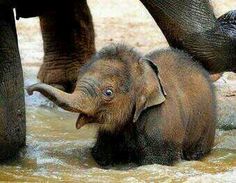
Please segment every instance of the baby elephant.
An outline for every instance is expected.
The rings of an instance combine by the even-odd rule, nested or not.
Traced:
[[[178,159],[197,160],[210,152],[214,142],[216,116],[215,103],[215,97],[212,85],[207,72],[187,55],[183,52],[172,49],[159,51],[155,51],[145,56],[143,56],[132,48],[119,44],[113,44],[103,49],[94,56],[89,63],[82,68],[80,72],[75,90],[71,95],[45,84],[36,84],[27,88],[30,95],[34,91],[38,91],[64,109],[70,111],[80,113],[76,125],[78,129],[88,123],[99,123],[100,127],[98,132],[96,145],[92,148],[92,154],[97,163],[102,166],[133,162],[140,165],[158,163],[158,164],[171,165]]]

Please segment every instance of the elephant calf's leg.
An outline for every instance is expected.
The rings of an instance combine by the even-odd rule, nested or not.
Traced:
[[[0,7],[0,160],[6,159],[10,157],[14,154],[18,152],[19,148],[25,145],[26,128],[25,121],[24,95],[23,86],[23,77],[19,53],[18,51],[17,38],[15,30],[14,18],[12,10],[5,7]]]
[[[84,1],[73,1],[73,3],[68,3],[64,5],[60,5],[54,12],[47,13],[40,17],[40,23],[43,37],[44,45],[44,52],[45,52],[43,65],[42,65],[38,74],[38,78],[43,82],[49,84],[56,84],[63,85],[66,90],[69,91],[73,90],[73,87],[77,79],[78,71],[81,66],[95,51],[94,40],[94,33],[92,19],[87,3],[83,0]]]

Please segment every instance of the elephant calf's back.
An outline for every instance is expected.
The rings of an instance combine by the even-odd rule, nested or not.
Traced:
[[[183,155],[185,159],[198,159],[208,152],[209,152],[212,147],[214,142],[216,119],[215,95],[213,90],[213,86],[209,77],[209,74],[199,65],[193,61],[191,57],[181,51],[171,50],[165,50],[165,51],[153,53],[147,56],[151,59],[155,61],[159,68],[162,81],[167,94],[167,99],[165,107],[167,112],[172,111],[168,116],[173,116],[166,118],[170,121],[165,121],[166,125],[166,128],[171,129],[176,133],[175,129],[179,129],[179,133],[184,133],[184,138],[181,134],[178,139],[173,140],[177,142],[182,142]]]

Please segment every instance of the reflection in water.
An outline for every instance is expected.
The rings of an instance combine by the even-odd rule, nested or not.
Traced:
[[[217,136],[216,144],[215,148],[211,154],[201,161],[183,161],[178,163],[172,167],[157,165],[151,165],[139,167],[132,165],[128,165],[124,167],[118,167],[108,170],[99,168],[91,157],[90,150],[95,140],[96,126],[91,127],[87,126],[79,130],[75,130],[75,123],[77,115],[55,109],[43,107],[32,106],[27,108],[27,147],[21,153],[18,159],[0,166],[0,180],[3,181],[61,181],[100,182],[130,182],[155,181],[196,182],[208,180],[214,182],[232,182],[236,174],[236,130],[226,132],[218,131]]]

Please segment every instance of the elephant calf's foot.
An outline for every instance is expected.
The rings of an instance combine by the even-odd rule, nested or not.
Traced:
[[[78,71],[80,67],[80,65],[81,64],[72,62],[70,63],[66,63],[60,64],[60,62],[44,62],[41,67],[38,74],[38,79],[42,82],[53,86],[61,90],[68,92],[73,92],[76,82],[78,74]]]

